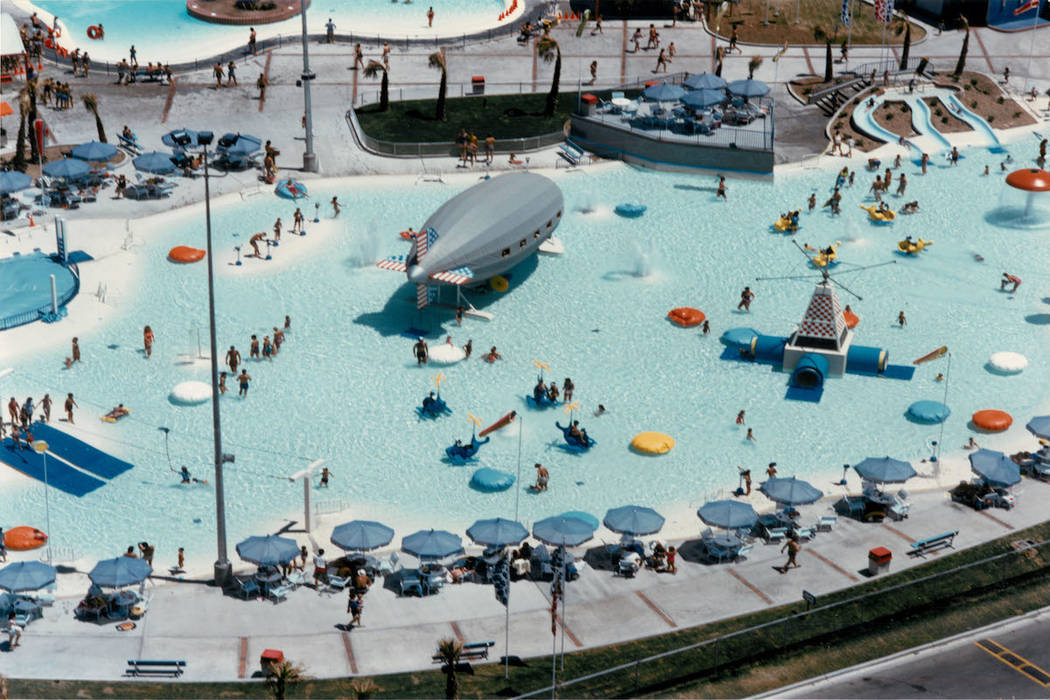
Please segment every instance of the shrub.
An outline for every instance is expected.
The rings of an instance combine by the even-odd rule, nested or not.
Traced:
[[[986,117],[986,121],[987,121],[990,123],[994,121],[995,117],[994,115],[989,115]]]
[[[1001,105],[1002,104],[1004,104],[1005,100],[1003,96],[999,96],[997,99],[997,103]]]
[[[886,121],[892,121],[894,117],[895,116],[891,113],[887,113],[885,116]]]
[[[1020,118],[1022,114],[1022,112],[1021,111],[1017,111],[1013,113],[1013,118],[1016,119]]]
[[[941,116],[944,114],[943,113],[942,109],[938,107],[934,111],[935,115],[937,116]]]
[[[812,93],[812,89],[811,87],[807,87],[802,90],[802,94],[803,96],[807,96]]]
[[[978,104],[979,103],[975,100],[974,100],[970,102],[970,107],[972,108],[976,108]]]
[[[945,116],[941,118],[941,123],[943,124],[947,124],[948,122],[949,121],[947,116]]]
[[[971,78],[969,82],[969,84],[975,87],[979,84],[977,78]]]

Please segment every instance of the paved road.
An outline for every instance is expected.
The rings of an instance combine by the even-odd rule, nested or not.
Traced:
[[[893,662],[876,664],[823,684],[797,687],[783,697],[828,698],[1046,698],[1050,695],[1050,614],[1044,614],[1037,618],[994,630],[983,630],[943,648],[904,657]]]

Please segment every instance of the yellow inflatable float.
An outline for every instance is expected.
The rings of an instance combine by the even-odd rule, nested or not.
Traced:
[[[490,285],[493,290],[502,293],[506,292],[509,287],[509,283],[506,277],[500,276],[496,276],[490,279]]]
[[[881,223],[888,223],[893,221],[896,215],[895,212],[887,208],[881,210],[875,205],[860,205],[860,208],[867,211],[870,219],[874,222]]]
[[[929,241],[919,238],[918,241],[913,241],[906,239],[898,242],[897,247],[900,252],[911,255],[914,255],[921,251],[925,248],[933,244],[933,240]]]
[[[657,432],[642,432],[635,436],[631,442],[631,447],[635,450],[647,454],[664,454],[670,451],[675,445],[675,440],[670,436],[666,434]]]
[[[811,259],[812,264],[818,268],[822,268],[837,264],[837,249],[842,243],[837,240],[834,244],[818,251]],[[807,250],[816,250],[811,247],[807,247]]]

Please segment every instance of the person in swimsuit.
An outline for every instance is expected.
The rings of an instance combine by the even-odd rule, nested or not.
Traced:
[[[224,371],[219,374],[219,390],[221,395],[226,393],[227,390],[226,383],[227,372]]]
[[[264,336],[263,343],[262,354],[265,359],[272,360],[273,348],[272,344],[268,335]]]
[[[750,311],[750,305],[755,296],[755,295],[747,285],[741,294],[741,300],[737,308],[738,310],[742,309],[746,311]]]
[[[428,361],[428,351],[427,344],[420,336],[413,348],[414,354],[417,360],[417,367],[426,364]]]
[[[533,398],[537,403],[541,402],[547,394],[548,390],[542,378],[540,378],[533,391]]]
[[[497,360],[503,359],[498,352],[496,346],[492,346],[488,354],[484,358],[486,362],[493,363]]]
[[[237,368],[241,361],[241,355],[235,348],[235,346],[231,345],[227,353],[225,358],[232,375],[237,375]]]
[[[274,238],[275,242],[279,243],[282,227],[282,222],[279,216],[273,226]]]
[[[258,244],[265,239],[265,232],[258,232],[249,239],[249,243],[253,250],[254,257],[261,258],[261,252]]]
[[[151,357],[152,347],[154,340],[154,333],[149,325],[146,325],[143,332],[144,348],[147,359]]]
[[[549,483],[549,475],[548,470],[539,463],[534,464],[536,470],[537,478],[536,484],[534,490],[538,492],[546,491]]]
[[[68,393],[64,405],[67,416],[67,420],[70,424],[74,424],[73,411],[74,408],[79,408],[78,404],[75,402],[73,393]]]
[[[252,335],[250,342],[250,359],[260,359],[260,344],[258,340],[256,335]]]
[[[78,338],[74,337],[72,340],[72,359],[73,363],[81,361],[81,354],[78,342]]]
[[[300,208],[297,208],[293,215],[293,225],[292,232],[302,234],[302,226],[304,222],[304,216]]]
[[[245,370],[240,371],[242,372],[237,377],[239,384],[239,396],[243,398],[247,396],[249,385],[251,378]]]
[[[566,377],[564,381],[562,389],[564,400],[567,403],[571,403],[575,387],[570,378]]]
[[[41,407],[44,413],[44,422],[49,423],[50,419],[50,415],[52,403],[52,399],[50,398],[49,394],[45,394],[41,401]]]

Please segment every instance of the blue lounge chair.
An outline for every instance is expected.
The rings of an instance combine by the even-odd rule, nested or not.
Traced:
[[[417,596],[422,597],[424,593],[421,577],[418,570],[413,570],[403,569],[400,573],[400,595],[403,596],[413,591]]]
[[[260,591],[258,583],[252,578],[233,577],[233,586],[234,593],[240,595],[246,600],[250,597],[254,598],[259,595]]]

